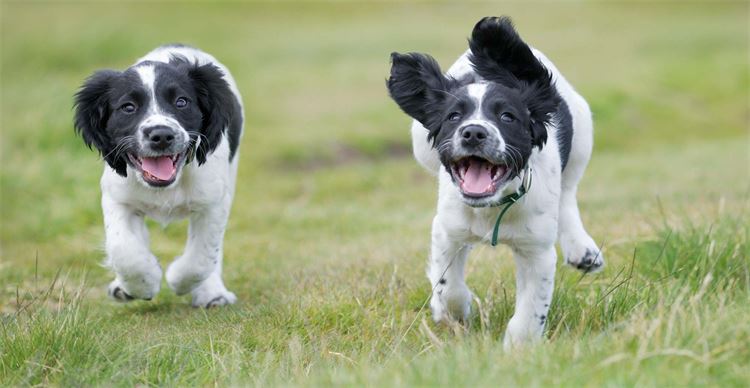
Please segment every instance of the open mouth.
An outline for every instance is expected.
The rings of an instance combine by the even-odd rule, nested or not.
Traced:
[[[144,180],[149,184],[153,186],[167,186],[174,182],[184,159],[184,152],[177,154],[170,154],[151,157],[139,156],[133,154],[129,154],[130,159],[135,167],[141,174]]]
[[[511,169],[503,164],[494,164],[482,158],[474,156],[469,156],[456,161],[451,164],[451,172],[463,195],[467,197],[480,198],[491,196],[495,194],[502,183],[506,181],[511,173]]]

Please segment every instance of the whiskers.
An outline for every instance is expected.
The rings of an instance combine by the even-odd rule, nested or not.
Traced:
[[[209,144],[208,138],[203,134],[197,131],[185,131],[190,135],[189,138],[190,147],[197,147],[198,145],[198,139],[201,139],[201,141],[207,144]]]
[[[124,137],[118,141],[116,145],[109,153],[102,155],[102,158],[106,160],[108,158],[112,155],[114,160],[118,159],[123,156],[123,153],[131,149],[137,149],[138,145],[137,139],[135,135],[130,135]]]
[[[523,167],[521,165],[523,158],[521,151],[516,147],[510,144],[506,143],[506,150],[509,156],[508,160],[513,171],[517,174],[520,172]]]
[[[438,154],[442,154],[449,151],[449,149],[452,145],[451,139],[447,138],[441,142],[436,148]]]

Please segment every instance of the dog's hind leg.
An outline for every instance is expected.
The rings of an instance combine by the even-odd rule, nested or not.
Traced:
[[[115,201],[105,192],[102,196],[102,204],[106,237],[105,246],[107,257],[105,265],[114,271],[116,275],[115,280],[111,282],[108,288],[108,295],[119,302],[127,302],[137,299],[151,300],[160,290],[162,271],[157,259],[149,250],[149,242],[148,231],[144,221],[143,215],[138,214],[128,207]]]
[[[601,269],[604,264],[604,258],[600,250],[594,240],[584,229],[580,216],[575,195],[576,192],[575,187],[569,190],[563,189],[561,196],[560,211],[559,236],[560,246],[566,263],[584,272],[595,272]]]
[[[582,177],[590,158],[593,140],[593,126],[588,106],[579,96],[580,101],[571,105],[574,129],[571,150],[567,164],[562,174],[559,213],[558,238],[566,264],[570,265],[584,272],[594,272],[602,268],[604,264],[604,259],[600,249],[584,228],[579,211],[576,196],[578,183]]]

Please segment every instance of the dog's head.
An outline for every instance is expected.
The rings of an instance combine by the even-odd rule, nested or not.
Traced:
[[[183,165],[196,159],[199,164],[205,163],[207,157],[218,145],[232,115],[231,108],[236,105],[235,98],[220,69],[212,64],[198,65],[180,57],[173,57],[169,63],[147,61],[139,63],[122,72],[107,70],[98,71],[88,78],[75,96],[75,127],[87,146],[96,148],[108,164],[121,176],[127,176],[128,170],[134,171],[142,183],[152,187],[168,187],[179,179]]]
[[[550,121],[560,102],[549,72],[536,58],[529,47],[519,37],[508,18],[483,18],[475,27],[469,42],[470,50],[469,59],[478,77],[459,80],[444,76],[437,62],[428,55],[412,53],[403,55],[393,52],[391,74],[387,84],[391,96],[403,111],[421,123],[429,131],[428,137],[439,153],[440,159],[468,205],[478,207],[491,205],[497,202],[508,183],[524,169],[534,148],[542,149],[547,139],[546,126]]]

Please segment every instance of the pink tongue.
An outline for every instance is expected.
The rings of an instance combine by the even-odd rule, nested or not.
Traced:
[[[481,194],[485,193],[492,182],[491,170],[491,166],[489,163],[485,163],[475,160],[470,160],[468,168],[463,177],[463,182],[462,187],[465,193],[474,194]]]
[[[142,169],[151,175],[161,180],[168,180],[172,178],[175,172],[175,168],[173,164],[172,159],[168,156],[155,157],[157,158],[144,157],[142,160]]]

